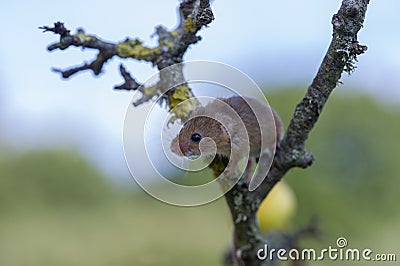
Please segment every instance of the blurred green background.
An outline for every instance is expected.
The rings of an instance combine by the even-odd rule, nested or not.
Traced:
[[[134,182],[127,184],[117,183],[92,166],[77,151],[54,148],[44,150],[16,151],[2,143],[0,154],[0,265],[33,265],[37,266],[74,265],[221,265],[222,256],[231,241],[231,228],[228,210],[223,199],[204,206],[192,208],[176,207],[159,202],[137,188]],[[289,230],[304,227],[312,216],[318,216],[323,233],[319,239],[307,239],[301,244],[307,248],[324,248],[330,245],[334,247],[338,236],[346,237],[351,248],[370,248],[375,252],[396,253],[399,261],[400,233],[399,195],[400,179],[399,157],[400,153],[400,108],[359,94],[351,93],[349,88],[340,87],[330,99],[307,145],[308,150],[313,152],[316,157],[315,164],[307,170],[293,169],[285,178],[295,192],[298,200],[298,210]],[[304,93],[304,89],[282,88],[266,94],[270,103],[278,112],[287,125],[296,104]],[[341,262],[308,262],[309,265],[337,265]],[[381,265],[397,265],[388,262]]]

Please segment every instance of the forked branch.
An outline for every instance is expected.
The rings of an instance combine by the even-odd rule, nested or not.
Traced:
[[[358,43],[357,35],[363,24],[369,0],[343,0],[339,12],[332,17],[333,32],[332,41],[317,73],[301,102],[297,106],[283,139],[278,145],[272,166],[264,182],[254,192],[249,192],[246,181],[240,180],[225,196],[234,221],[235,253],[236,263],[240,265],[269,265],[270,261],[259,261],[256,256],[257,250],[264,245],[265,240],[260,233],[256,217],[256,213],[260,204],[278,181],[293,167],[305,168],[311,165],[314,159],[313,155],[305,150],[305,143],[331,93],[337,85],[343,72],[351,73],[355,68],[356,57],[365,52],[367,47]],[[49,46],[48,50],[52,51],[57,49],[64,50],[72,46],[94,49],[98,50],[97,57],[91,62],[65,70],[57,70],[64,78],[68,78],[75,74],[85,70],[91,70],[96,75],[100,74],[105,63],[114,56],[150,62],[160,70],[166,67],[183,62],[183,57],[189,46],[199,41],[198,31],[203,27],[211,23],[214,18],[210,6],[210,0],[183,0],[179,7],[179,22],[177,27],[170,31],[161,26],[157,26],[158,45],[154,47],[147,47],[138,39],[127,39],[118,43],[106,42],[93,35],[87,35],[83,30],[79,30],[74,34],[64,27],[64,23],[56,22],[53,27],[44,26],[40,29],[60,35],[60,41]],[[145,89],[121,64],[120,71],[125,83],[114,88],[122,90],[141,90],[143,97],[133,104],[138,105],[164,93],[171,84],[177,84],[174,79],[183,77],[162,76],[159,83]],[[165,99],[170,108],[193,96],[189,87],[185,85],[167,92]],[[221,165],[227,163],[223,159],[213,161],[212,167],[216,175],[222,170]],[[179,97],[175,97],[175,91],[179,93]]]
[[[343,0],[340,9],[332,18],[333,32],[331,43],[321,64],[317,74],[309,87],[303,99],[297,106],[283,139],[278,145],[273,163],[265,180],[255,191],[249,193],[246,182],[240,181],[235,185],[233,189],[226,194],[226,199],[235,223],[235,231],[236,253],[240,255],[238,264],[251,265],[269,265],[270,262],[257,260],[257,250],[263,246],[265,241],[260,234],[257,222],[256,215],[259,205],[272,189],[291,168],[296,167],[306,168],[311,165],[314,159],[313,155],[305,150],[305,143],[331,93],[337,85],[343,72],[351,73],[355,68],[356,57],[365,52],[367,47],[358,43],[357,34],[363,25],[369,0]]]

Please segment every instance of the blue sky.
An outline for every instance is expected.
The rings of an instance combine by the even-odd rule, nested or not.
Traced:
[[[138,37],[150,45],[156,43],[150,36],[154,31],[154,26],[162,24],[172,29],[176,24],[176,9],[178,2],[174,0],[152,1],[118,1],[108,2],[71,0],[67,2],[41,1],[0,1],[1,14],[0,71],[0,142],[22,149],[55,146],[72,147],[77,148],[105,170],[118,176],[125,176],[126,170],[122,149],[122,131],[125,112],[131,100],[131,93],[113,91],[112,87],[122,81],[117,70],[120,60],[114,59],[106,66],[102,75],[95,77],[89,72],[84,72],[66,81],[50,71],[51,67],[67,67],[91,60],[96,52],[88,50],[82,51],[76,48],[49,53],[45,49],[47,45],[57,40],[57,36],[48,33],[44,34],[36,27],[51,24],[56,21],[63,21],[73,32],[79,27],[106,40],[119,41],[127,37]],[[328,46],[331,36],[331,18],[340,6],[340,1],[322,1],[318,0],[298,1],[291,0],[275,1],[250,1],[245,4],[241,1],[216,1],[212,4],[216,20],[209,27],[200,32],[203,40],[188,50],[185,60],[212,60],[229,64],[243,71],[261,85],[265,85],[269,88],[293,84],[306,87],[311,81]],[[359,41],[369,47],[368,52],[359,58],[358,69],[350,78],[344,76],[342,80],[346,84],[338,89],[345,90],[350,86],[398,106],[400,101],[400,50],[399,19],[400,2],[395,0],[371,1],[364,27],[360,32]],[[124,60],[124,63],[138,80],[143,81],[156,71],[150,64]]]

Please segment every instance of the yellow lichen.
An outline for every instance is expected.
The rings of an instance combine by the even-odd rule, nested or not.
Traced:
[[[96,60],[97,61],[101,61],[105,58],[103,58],[103,54],[102,53],[98,53]]]
[[[177,120],[177,119],[186,120],[191,112],[192,111],[199,105],[199,103],[197,99],[193,97],[189,87],[185,85],[184,85],[177,87],[174,92],[170,97],[169,95],[169,110],[173,115],[170,120],[169,122],[173,123],[173,122]]]
[[[159,54],[160,52],[158,47],[154,48],[148,48],[142,45],[142,42],[136,39],[134,40],[127,40],[121,43],[117,44],[117,54],[122,58],[134,58],[140,60],[145,60],[150,61],[150,58],[156,54]]]
[[[191,96],[191,95],[189,87],[185,85],[175,88],[174,92],[169,98],[169,103],[170,111],[173,109],[179,104],[184,101],[192,97]]]
[[[97,38],[94,36],[87,35],[83,33],[78,33],[74,35],[74,36],[78,38],[80,43],[92,41],[90,40],[95,39]]]
[[[177,30],[173,31],[172,32],[171,30],[170,35],[175,38],[179,35],[179,31]]]
[[[159,47],[164,47],[162,46],[169,48],[167,49],[171,49],[173,46],[173,42],[169,40],[168,40],[163,39],[159,41]]]
[[[143,89],[143,93],[146,95],[156,95],[157,91],[157,87],[155,86],[151,86],[149,87],[144,87]]]
[[[191,17],[187,17],[189,18],[185,19],[184,24],[184,30],[185,32],[192,33],[196,31],[197,29],[196,25],[192,19]]]
[[[169,48],[167,49],[171,49],[173,46],[173,42],[169,41],[167,42],[165,42],[165,45]]]

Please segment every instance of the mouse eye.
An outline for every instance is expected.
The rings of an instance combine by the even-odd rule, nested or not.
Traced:
[[[199,142],[202,138],[202,136],[198,133],[193,133],[191,137],[191,140],[194,142]]]

